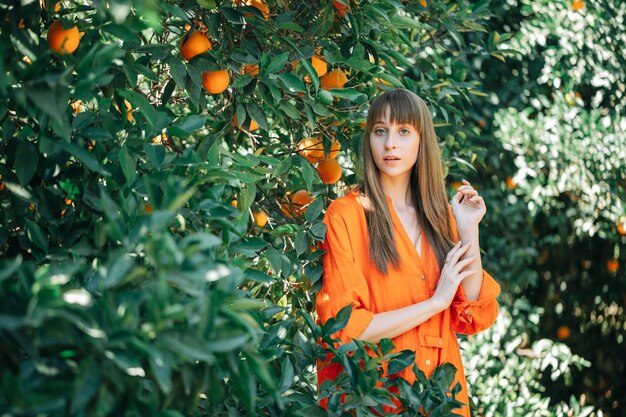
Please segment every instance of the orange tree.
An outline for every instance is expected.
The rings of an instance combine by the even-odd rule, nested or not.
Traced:
[[[481,82],[488,97],[474,107],[473,121],[480,132],[480,145],[485,148],[485,167],[476,178],[489,192],[489,200],[496,203],[486,219],[493,233],[485,237],[485,248],[489,258],[497,258],[495,276],[502,276],[509,285],[509,292],[535,306],[533,314],[537,325],[527,336],[511,335],[511,349],[525,355],[534,340],[550,339],[567,345],[567,349],[585,359],[587,365],[567,376],[561,372],[568,362],[555,357],[556,349],[544,355],[539,376],[552,403],[578,398],[612,416],[624,415],[626,392],[623,346],[626,335],[623,311],[626,300],[625,267],[626,233],[625,226],[626,170],[624,105],[625,65],[621,16],[626,12],[626,6],[621,2],[522,0],[494,6],[488,42],[501,45],[502,61],[476,59],[471,78]],[[491,407],[492,388],[486,387],[482,400],[485,412],[500,412]],[[502,386],[502,378],[493,385]]]
[[[321,415],[318,398],[327,398],[335,416],[353,410],[364,415],[380,413],[393,396],[385,387],[398,386],[406,413],[448,413],[455,401],[448,388],[455,370],[442,366],[428,382],[421,373],[416,385],[381,377],[380,358],[398,372],[414,362],[410,352],[394,352],[389,342],[369,347],[379,356],[371,360],[361,342],[334,349],[331,336],[346,323],[349,310],[323,328],[315,324],[312,309],[322,270],[316,244],[325,236],[321,217],[326,204],[355,182],[360,168],[356,160],[368,99],[382,89],[403,86],[421,94],[430,104],[442,142],[447,171],[474,162],[476,155],[462,124],[478,85],[467,80],[468,57],[493,52],[480,43],[466,44],[460,33],[482,30],[487,7],[443,2],[330,2],[249,1],[232,3],[204,0],[196,2],[110,1],[12,4],[1,7],[0,80],[0,292],[0,408],[16,415]],[[317,392],[314,361],[332,351],[347,370],[345,377]],[[314,156],[297,146],[307,137]],[[316,343],[320,338],[332,347],[325,349]]]

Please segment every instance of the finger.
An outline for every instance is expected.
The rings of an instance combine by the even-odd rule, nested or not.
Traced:
[[[472,196],[477,196],[479,192],[474,189],[467,189],[462,191],[463,192],[465,196],[469,197]]]
[[[471,242],[467,242],[466,244],[462,246],[454,253],[452,259],[451,257],[451,262],[453,265],[456,264],[462,255],[467,252],[467,251],[471,245]]]
[[[474,271],[464,271],[457,275],[459,282],[462,282],[464,279],[473,274]]]
[[[450,260],[452,255],[461,247],[462,241],[458,240],[456,243],[448,253],[448,255],[446,258],[446,259]]]
[[[467,266],[472,264],[475,260],[475,256],[471,256],[471,257],[466,258],[456,263],[455,268],[456,272],[459,273],[463,271]]]
[[[458,191],[457,192],[453,197],[453,202],[456,201],[458,203],[460,203],[462,198],[463,198],[464,194],[462,192]]]

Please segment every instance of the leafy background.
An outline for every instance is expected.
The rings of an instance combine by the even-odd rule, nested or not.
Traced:
[[[455,398],[445,395],[453,370],[443,366],[429,381],[421,377],[414,386],[381,376],[381,361],[401,370],[412,363],[411,355],[357,342],[335,348],[330,336],[345,323],[349,310],[323,328],[315,325],[314,299],[321,282],[320,252],[315,246],[324,237],[323,208],[357,182],[359,144],[369,99],[385,88],[406,87],[425,98],[434,116],[451,193],[460,179],[468,178],[486,199],[489,209],[482,230],[483,263],[503,286],[501,317],[489,331],[461,340],[474,415],[622,415],[626,396],[622,354],[624,341],[625,149],[623,22],[626,6],[612,1],[402,2],[268,1],[269,18],[252,5],[207,1],[159,1],[59,2],[1,3],[0,151],[0,410],[6,415],[277,415],[375,415],[395,401],[403,401],[406,415],[449,415]],[[298,142],[307,137],[321,137],[327,150],[335,138],[341,145],[342,179],[336,184],[323,184],[314,166],[298,153]],[[51,50],[46,40],[48,26],[59,18],[83,32],[77,51],[63,56]],[[316,53],[348,75],[345,87],[325,90],[309,60]],[[179,43],[189,29],[206,31],[213,49],[188,61],[181,58]],[[317,388],[315,362],[332,352],[347,371],[341,380]],[[202,87],[203,72],[228,69],[231,85],[223,94],[210,95]],[[309,190],[315,200],[298,216],[285,209],[296,190]],[[260,129],[244,131],[233,122],[235,115],[246,127],[252,118]],[[259,66],[258,74],[241,73],[245,64]],[[261,209],[269,218],[267,225],[254,219]],[[328,412],[317,404],[328,398]]]

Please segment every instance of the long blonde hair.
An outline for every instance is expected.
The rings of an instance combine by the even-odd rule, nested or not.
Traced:
[[[395,243],[392,221],[385,194],[381,184],[379,172],[372,155],[369,138],[375,122],[384,118],[388,110],[389,122],[412,124],[418,130],[420,141],[417,161],[410,176],[410,191],[417,216],[418,224],[423,230],[423,235],[433,248],[440,269],[447,254],[453,245],[453,236],[452,225],[449,217],[448,198],[446,193],[440,152],[430,112],[424,101],[411,91],[404,89],[393,89],[378,95],[369,108],[361,150],[363,167],[363,182],[356,188],[368,203],[364,205],[368,228],[369,242],[369,253],[379,271],[386,275],[389,263],[397,267],[399,260],[399,255]]]

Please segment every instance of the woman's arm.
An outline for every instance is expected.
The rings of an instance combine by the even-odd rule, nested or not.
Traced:
[[[357,339],[375,343],[384,338],[393,338],[419,325],[449,307],[462,281],[473,272],[467,270],[468,265],[473,264],[474,258],[461,259],[471,248],[470,244],[461,245],[459,241],[446,256],[447,261],[443,268],[434,293],[432,297],[424,301],[395,310],[374,314],[369,324]]]
[[[375,314],[369,324],[363,332],[357,339],[363,340],[368,342],[377,343],[384,338],[393,338],[412,329],[437,314],[444,310],[448,306],[443,306],[434,297],[424,301],[402,308],[386,312]]]
[[[477,301],[483,278],[482,269],[483,271],[480,249],[478,226],[469,229],[457,228],[459,238],[464,244],[471,243],[469,250],[464,255],[461,259],[473,257],[474,261],[466,268],[472,272],[467,278],[463,280],[462,285],[468,300],[469,301]]]

